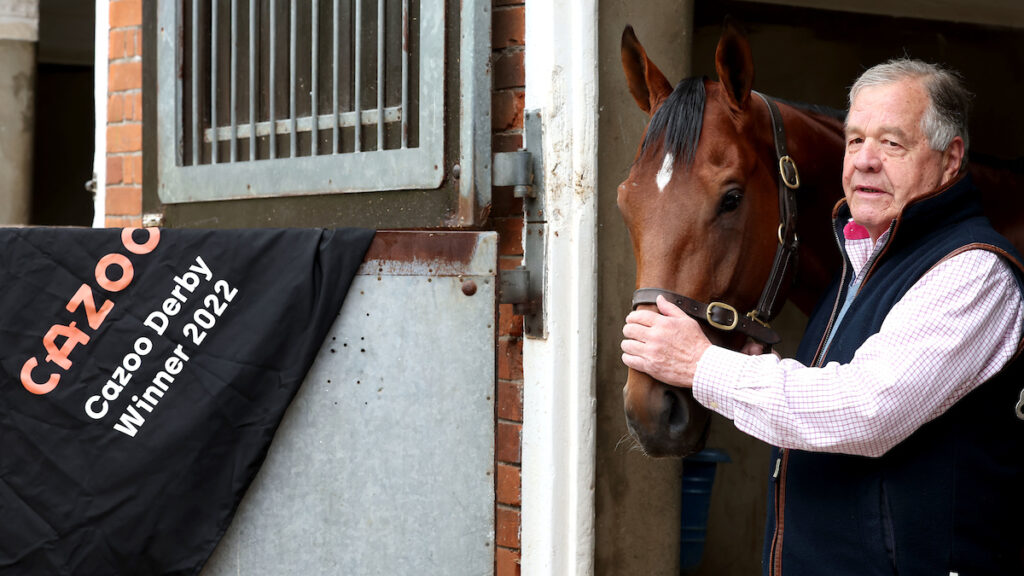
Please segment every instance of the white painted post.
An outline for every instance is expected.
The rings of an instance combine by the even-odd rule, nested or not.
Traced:
[[[534,576],[590,575],[594,570],[594,507],[596,404],[595,391],[597,284],[596,266],[597,164],[597,0],[551,0],[526,3],[525,106],[527,113],[539,113],[543,130],[543,152],[547,246],[545,300],[547,338],[524,340],[524,421],[522,445],[522,573]]]
[[[105,187],[107,155],[106,151],[108,67],[109,33],[109,0],[96,0],[95,35],[94,98],[95,102],[94,169],[95,187],[93,228],[105,228]]]

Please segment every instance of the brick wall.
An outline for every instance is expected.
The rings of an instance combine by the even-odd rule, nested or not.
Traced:
[[[141,226],[142,214],[142,61],[141,57],[142,39],[142,0],[111,0],[109,6],[109,33],[107,123],[106,227]]]
[[[523,416],[522,317],[514,314],[511,305],[502,303],[499,307],[497,378],[496,467],[496,576],[514,576],[520,574],[521,441]],[[524,0],[494,0],[492,28],[492,123],[494,152],[514,151],[522,147],[524,104],[524,51],[525,37]],[[499,232],[499,264],[501,269],[514,268],[522,263],[522,235],[524,220],[521,200],[514,198],[510,188],[495,188],[493,192],[492,221],[494,229]]]

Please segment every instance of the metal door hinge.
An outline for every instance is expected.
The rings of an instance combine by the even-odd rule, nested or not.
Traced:
[[[513,304],[514,314],[523,315],[532,309],[535,302],[531,301],[529,285],[530,273],[523,265],[519,267],[500,271],[498,280],[499,284],[499,302],[505,304]]]
[[[524,220],[523,243],[523,265],[515,269],[502,271],[499,278],[500,302],[513,304],[515,312],[524,316],[524,333],[527,337],[545,338],[545,319],[546,219],[544,207],[542,128],[539,111],[526,111],[524,118],[524,134],[525,148],[515,152],[493,154],[492,177],[494,186],[514,186],[514,196],[523,199]]]
[[[540,338],[545,337],[543,321],[544,317],[543,302],[543,275],[534,273],[525,266],[520,266],[513,269],[501,270],[498,276],[498,282],[499,302],[503,304],[512,304],[514,314],[523,316],[524,328],[524,334],[529,337]]]
[[[164,214],[160,212],[155,213],[146,213],[142,215],[142,223],[143,227],[162,227],[164,224]]]
[[[533,188],[533,162],[531,153],[525,149],[521,149],[515,152],[504,152],[494,154],[492,178],[494,186],[513,186],[514,196],[518,198],[528,197],[533,198],[537,196]]]

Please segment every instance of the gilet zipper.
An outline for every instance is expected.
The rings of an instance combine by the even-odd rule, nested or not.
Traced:
[[[828,323],[810,366],[818,366],[827,354],[829,348],[824,348],[824,344],[830,341],[830,335],[836,327],[834,323],[841,304],[845,299],[844,295],[848,289],[849,281],[847,277],[849,269],[843,246],[839,238],[838,229],[833,225],[833,232],[835,240],[840,249],[844,253],[841,277],[841,284],[844,288],[838,292]],[[862,268],[861,280],[859,281],[857,291],[854,295],[855,298],[866,284],[873,272],[877,263],[887,251],[891,245],[899,224],[899,219],[894,219],[890,226],[888,235],[880,250],[875,248],[870,258]]]
[[[785,486],[785,473],[788,461],[788,450],[780,448],[779,454],[776,460],[773,476],[774,492],[775,529],[773,536],[769,560],[770,564],[769,572],[771,576],[781,575],[782,565],[782,547],[784,532]]]
[[[782,548],[784,535],[786,480],[789,452],[785,448],[780,448],[773,473],[774,490],[775,526],[769,557],[770,565],[769,576],[782,576]],[[841,284],[843,288],[838,291],[829,320],[810,366],[818,366],[829,351],[824,346],[835,327],[834,324],[849,283],[847,278],[849,267],[837,227],[833,225],[833,232],[836,243],[844,255],[841,276]],[[890,227],[890,232],[881,250],[876,250],[863,268],[863,278],[858,287],[857,296],[872,273],[877,262],[890,246],[898,225],[898,220],[894,220]]]

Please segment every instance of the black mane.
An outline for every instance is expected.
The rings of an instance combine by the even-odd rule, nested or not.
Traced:
[[[662,141],[665,152],[673,154],[676,161],[684,160],[687,166],[692,165],[695,156],[702,125],[706,96],[704,85],[705,77],[691,77],[681,81],[651,119],[642,147],[642,152],[646,153],[649,146],[655,146]],[[776,101],[810,112],[833,118],[841,122],[845,121],[846,111],[824,106],[793,102],[777,98]]]

